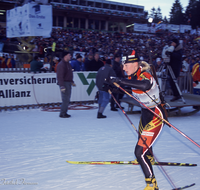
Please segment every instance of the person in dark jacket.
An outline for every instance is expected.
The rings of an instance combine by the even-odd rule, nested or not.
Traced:
[[[108,81],[111,76],[117,76],[112,68],[111,61],[112,60],[108,59],[105,65],[99,69],[96,78],[96,85],[99,91],[99,97],[98,101],[99,107],[98,111],[97,118],[107,118],[105,117],[107,116],[103,115],[103,110],[104,112],[105,108],[109,102],[110,96],[108,92],[104,90],[104,84],[107,79]]]
[[[170,53],[170,60],[169,64],[171,67],[173,71],[176,78],[177,79],[179,77],[182,66],[182,50],[183,52],[182,47],[183,49],[182,44],[180,44],[178,39],[173,39],[171,45],[172,46],[174,46],[174,51]],[[175,101],[181,98],[181,97],[177,88],[170,74],[170,85],[173,92],[174,97],[169,101]]]
[[[84,62],[85,66],[85,71],[90,71],[91,67],[91,62],[93,59],[93,54],[91,51],[88,55],[88,57],[86,57]]]
[[[11,60],[12,68],[16,68],[16,62],[14,58],[14,55],[11,55]]]
[[[98,71],[103,65],[104,67],[104,63],[99,59],[100,57],[98,52],[97,51],[94,55],[94,59],[90,62],[90,64],[88,68],[89,71]]]
[[[71,88],[73,81],[73,75],[72,68],[69,62],[71,60],[71,56],[72,57],[70,52],[64,52],[63,55],[63,59],[58,63],[57,70],[57,78],[58,84],[60,88],[62,100],[61,110],[60,111],[60,115],[58,115],[62,118],[69,118],[70,116],[71,115],[67,114],[68,110],[68,107],[70,102],[71,92]]]
[[[117,54],[114,56],[113,69],[115,72],[116,76],[120,78],[124,78],[124,76],[122,66],[120,62],[121,58],[122,57],[118,54]],[[110,101],[111,111],[119,111],[115,108],[118,108],[118,104],[117,106],[113,98],[111,96],[111,103]],[[124,94],[123,93],[119,94],[117,93],[113,93],[113,95],[119,103],[120,98],[121,99],[122,99]]]
[[[39,60],[38,56],[33,57],[35,58],[30,62],[30,67],[32,72],[35,72],[33,73],[44,71],[42,70],[43,64],[43,63],[39,61]]]

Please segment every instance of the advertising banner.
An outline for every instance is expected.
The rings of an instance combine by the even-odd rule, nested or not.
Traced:
[[[32,36],[41,36],[50,37],[50,36],[52,29],[52,6],[50,5],[41,5],[33,3],[29,3],[27,4],[26,4],[21,7],[20,6],[10,10],[7,10],[6,15],[6,36],[9,38],[15,37]]]
[[[192,30],[191,25],[180,25],[180,33],[184,33],[188,31],[191,31]]]
[[[168,24],[167,27],[168,30],[173,33],[179,33],[180,32],[180,28],[179,25],[172,24]]]
[[[148,24],[142,24],[134,23],[134,31],[147,32],[148,32],[149,28],[147,25]]]
[[[10,106],[23,105],[41,104],[50,103],[56,103],[61,102],[61,96],[59,86],[57,85],[56,74],[54,73],[42,73],[38,74],[26,73],[1,73],[0,80],[0,107]],[[92,101],[94,101],[95,95],[98,90],[95,84],[96,78],[96,72],[74,72],[74,81],[76,85],[75,87],[72,87],[71,102]]]

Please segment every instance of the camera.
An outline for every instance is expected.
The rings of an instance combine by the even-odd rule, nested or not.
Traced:
[[[174,46],[170,46],[166,45],[166,47],[165,45],[162,51],[162,57],[164,61],[164,63],[169,63],[170,61],[170,53],[174,51]]]

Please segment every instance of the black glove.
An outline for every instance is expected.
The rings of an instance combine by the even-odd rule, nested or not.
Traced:
[[[111,90],[112,92],[113,88],[112,84],[105,82],[104,83],[102,87],[103,91],[108,92],[108,90]]]
[[[113,82],[120,84],[121,80],[120,78],[111,76],[109,80],[110,83],[115,83]]]

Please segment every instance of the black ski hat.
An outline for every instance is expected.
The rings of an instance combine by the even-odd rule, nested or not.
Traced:
[[[127,55],[122,57],[122,64],[131,63],[135,62],[139,62],[140,60],[140,59],[136,51],[134,49],[131,54],[132,55]]]
[[[68,51],[64,51],[62,54],[62,57],[64,57],[68,54],[72,54],[72,53]]]

